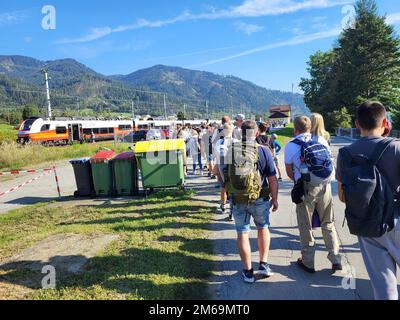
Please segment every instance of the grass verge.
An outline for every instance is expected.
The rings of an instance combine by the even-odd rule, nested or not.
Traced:
[[[1,124],[0,122],[0,142],[5,142],[5,141],[9,142],[13,142],[17,140],[18,131],[13,128],[12,126],[5,124]]]
[[[115,146],[113,142],[104,142],[92,144],[78,144],[54,147],[50,147],[37,144],[24,145],[20,145],[14,142],[8,141],[2,142],[0,141],[0,168],[3,167],[3,170],[15,170],[40,164],[62,160],[66,159],[70,159],[94,155],[98,151],[102,148],[107,148],[112,149],[118,152],[127,151],[130,145],[129,143],[120,143]]]
[[[281,144],[283,148],[294,136],[294,129],[293,124],[289,124],[288,126],[282,129],[278,130],[273,133],[276,133],[278,136],[278,140]]]
[[[5,291],[20,290],[23,294],[17,298],[35,299],[208,299],[207,281],[211,275],[213,265],[212,248],[208,235],[208,228],[211,216],[207,204],[193,200],[191,191],[174,191],[159,192],[144,200],[132,200],[128,204],[107,206],[101,208],[96,206],[58,207],[40,205],[15,211],[0,217],[0,256],[3,260],[53,234],[114,234],[120,237],[96,257],[88,260],[84,272],[77,274],[57,274],[57,289],[39,289],[43,274],[26,269],[22,264],[19,268],[8,269],[0,268],[0,299],[7,299]]]

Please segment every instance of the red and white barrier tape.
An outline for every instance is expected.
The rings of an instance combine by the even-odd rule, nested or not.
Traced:
[[[45,172],[38,176],[32,179],[8,190],[3,192],[0,192],[0,196],[2,196],[14,191],[24,186],[33,182],[50,173],[52,171],[45,171]]]
[[[46,169],[41,169],[23,170],[15,170],[7,172],[0,172],[0,176],[7,175],[15,175],[29,173],[47,172],[49,172],[53,170],[52,168],[44,168]]]

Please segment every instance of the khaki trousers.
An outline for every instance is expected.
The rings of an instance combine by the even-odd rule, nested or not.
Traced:
[[[305,265],[310,268],[314,268],[315,250],[315,240],[312,229],[312,216],[315,209],[317,210],[320,218],[323,238],[327,249],[329,253],[327,258],[334,264],[341,263],[341,256],[339,253],[339,243],[334,221],[333,201],[332,198],[331,184],[323,185],[315,187],[305,183],[305,190],[306,194],[304,202],[296,206],[296,211],[300,236],[302,260]]]

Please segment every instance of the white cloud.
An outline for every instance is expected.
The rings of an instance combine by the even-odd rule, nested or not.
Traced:
[[[339,26],[334,28],[326,31],[309,34],[296,36],[288,40],[274,43],[268,44],[244,51],[228,56],[198,64],[189,67],[200,67],[219,63],[239,58],[257,53],[266,51],[278,48],[297,45],[312,42],[317,40],[335,37],[341,33],[342,30]]]
[[[203,20],[210,20],[234,18],[249,17],[255,17],[277,15],[291,13],[303,10],[327,8],[346,4],[353,2],[350,0],[304,0],[300,1],[290,0],[245,0],[242,4],[219,10],[213,7],[210,8],[209,11],[197,14],[192,14],[188,10],[175,17],[168,19],[152,21],[144,19],[140,19],[133,23],[112,28],[108,26],[97,28],[92,28],[88,34],[77,38],[67,38],[56,41],[57,44],[80,43],[89,42],[106,36],[115,33],[144,28],[155,28],[169,25],[184,21]]]
[[[239,21],[234,24],[236,29],[237,30],[246,34],[246,35],[250,35],[254,33],[260,32],[260,31],[264,30],[264,27],[262,26],[257,25],[253,24],[250,24]]]
[[[16,11],[12,12],[8,12],[0,13],[0,25],[10,24],[19,22],[23,20],[26,17],[25,12],[21,11]]]
[[[399,24],[400,22],[400,12],[396,13],[395,13],[387,15],[386,22],[390,24]]]
[[[310,9],[326,8],[345,4],[352,1],[346,0],[305,0],[301,1],[289,0],[245,0],[243,4],[235,7],[231,7],[230,9],[225,11],[226,16],[231,16],[254,17],[272,15],[277,15],[296,12],[301,10]]]

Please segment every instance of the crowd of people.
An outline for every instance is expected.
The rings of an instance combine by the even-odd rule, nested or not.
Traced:
[[[237,244],[243,267],[242,277],[245,282],[251,283],[255,281],[249,237],[251,216],[257,228],[257,241],[259,253],[258,273],[268,277],[274,274],[268,263],[269,250],[271,239],[269,230],[270,222],[270,211],[275,212],[279,209],[279,183],[282,178],[279,157],[283,150],[286,175],[294,182],[291,197],[295,205],[301,246],[301,255],[297,261],[299,268],[308,273],[315,273],[315,241],[313,229],[321,228],[333,274],[343,269],[340,245],[336,229],[333,206],[332,181],[336,178],[339,184],[339,197],[346,205],[346,216],[351,233],[358,236],[361,251],[372,285],[376,299],[398,299],[396,265],[400,265],[400,204],[400,141],[388,138],[390,125],[385,108],[380,102],[368,102],[358,107],[356,123],[362,134],[362,138],[351,145],[340,150],[336,166],[330,147],[330,134],[325,130],[323,116],[313,113],[311,117],[299,116],[294,121],[294,137],[283,149],[276,134],[269,134],[269,123],[246,120],[243,114],[238,114],[233,121],[227,116],[222,117],[220,124],[203,124],[200,128],[178,127],[174,137],[185,139],[189,156],[193,161],[193,174],[202,174],[207,170],[209,179],[216,179],[220,194],[220,212],[228,215],[229,219],[235,222],[237,233]]]

